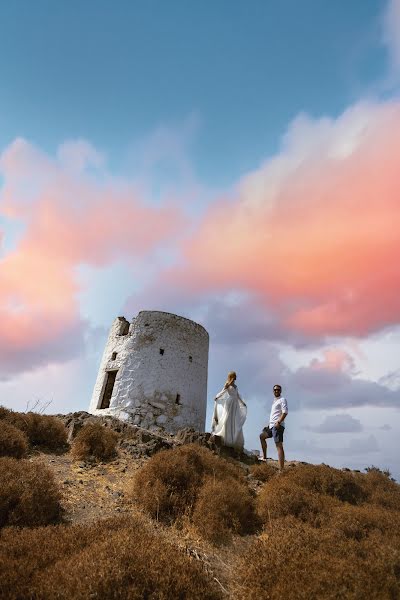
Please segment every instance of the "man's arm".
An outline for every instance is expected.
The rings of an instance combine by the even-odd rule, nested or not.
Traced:
[[[288,413],[288,409],[287,402],[285,398],[282,398],[281,404],[281,408],[282,412],[280,417],[279,418],[276,422],[275,426],[279,428],[281,424],[285,419]]]
[[[276,421],[275,426],[279,428],[281,424],[285,419],[288,413],[287,412],[283,412],[278,420]]]

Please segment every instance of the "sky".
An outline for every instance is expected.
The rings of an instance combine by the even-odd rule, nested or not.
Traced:
[[[289,405],[285,445],[287,458],[361,469],[371,465],[387,468],[400,480],[398,431],[400,424],[400,265],[400,1],[356,0],[348,4],[327,0],[230,2],[90,0],[86,2],[51,0],[0,2],[0,403],[16,410],[26,410],[38,403],[52,413],[87,410],[109,327],[118,314],[131,319],[141,310],[165,310],[202,322],[210,334],[207,426],[211,418],[213,399],[231,369],[238,373],[238,386],[250,409],[244,431],[247,449],[259,448],[258,431],[268,419],[273,384],[280,383]]]

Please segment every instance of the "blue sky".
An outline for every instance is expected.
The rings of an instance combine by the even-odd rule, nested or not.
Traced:
[[[228,2],[41,1],[17,0],[0,4],[0,321],[0,393],[5,404],[21,410],[34,398],[52,399],[55,412],[87,408],[108,328],[117,313],[132,318],[139,309],[169,310],[204,322],[211,335],[209,402],[232,367],[240,374],[239,385],[252,408],[245,428],[246,446],[256,448],[260,415],[268,414],[269,388],[280,377],[294,409],[287,449],[291,457],[360,467],[374,462],[400,475],[397,453],[399,366],[396,355],[400,339],[397,270],[389,270],[400,250],[398,184],[399,129],[400,3],[364,0],[347,3],[324,0]],[[352,438],[343,423],[343,414],[358,422]]]
[[[288,123],[302,110],[315,117],[327,114],[335,116],[379,78],[385,67],[386,51],[382,43],[382,2],[368,0],[344,4],[321,0],[290,2],[168,2],[89,1],[85,2],[29,2],[3,2],[0,9],[1,143],[6,144],[20,134],[51,153],[63,139],[85,138],[106,152],[114,169],[119,169],[132,142],[162,125],[175,127],[194,114],[200,122],[192,154],[198,174],[211,185],[227,185],[276,150]]]

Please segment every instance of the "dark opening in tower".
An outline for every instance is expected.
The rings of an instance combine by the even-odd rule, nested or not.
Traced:
[[[115,370],[106,372],[106,381],[102,398],[101,403],[99,409],[105,409],[109,407],[116,378],[117,372],[119,371]]]

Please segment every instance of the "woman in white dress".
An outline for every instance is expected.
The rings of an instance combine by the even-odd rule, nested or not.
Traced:
[[[213,434],[221,437],[224,445],[240,450],[244,448],[244,440],[242,428],[247,416],[247,406],[241,397],[235,383],[236,379],[236,372],[230,372],[223,388],[215,398],[214,410],[211,429]]]

